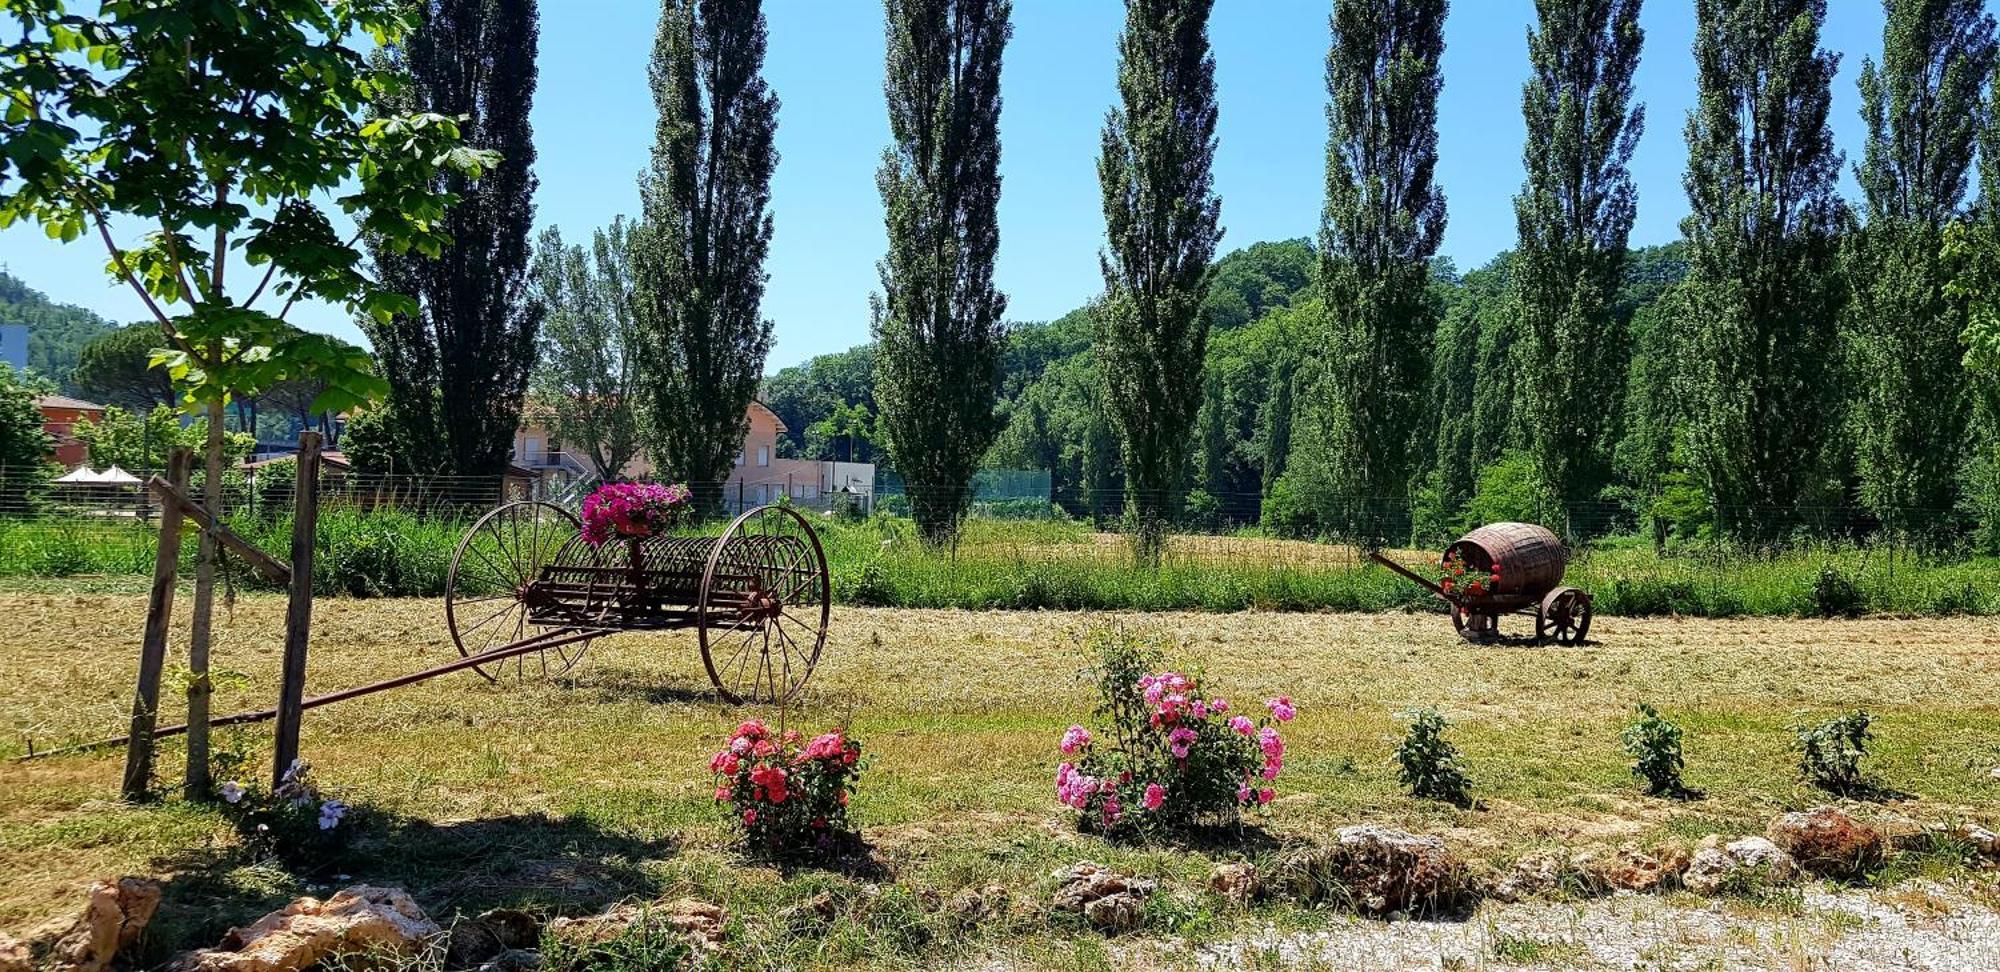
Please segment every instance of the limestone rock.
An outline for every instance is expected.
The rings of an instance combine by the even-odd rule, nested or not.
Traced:
[[[1009,911],[1011,895],[1006,887],[996,883],[980,888],[966,888],[952,895],[944,904],[944,912],[964,927],[971,927],[988,920],[1004,916]]]
[[[1313,848],[1291,855],[1282,865],[1275,883],[1289,894],[1308,901],[1343,900],[1362,913],[1376,915],[1434,910],[1453,904],[1467,889],[1467,868],[1437,836],[1411,834],[1379,825],[1359,825],[1340,829],[1333,845]]]
[[[727,912],[719,906],[689,898],[683,898],[667,904],[628,903],[617,905],[601,915],[581,918],[558,918],[548,924],[546,931],[550,937],[578,946],[598,945],[643,930],[668,930],[686,937],[693,946],[705,951],[718,950],[726,939]]]
[[[1671,879],[1677,879],[1688,863],[1685,854],[1673,855],[1669,854],[1659,855],[1642,851],[1634,845],[1621,846],[1615,856],[1599,873],[1606,884],[1612,888],[1644,893],[1657,890]]]
[[[89,887],[83,912],[70,923],[52,922],[30,938],[49,943],[42,966],[50,972],[103,972],[109,968],[118,953],[136,942],[150,921],[160,902],[161,888],[155,881],[139,878],[127,878],[98,880]]]
[[[1822,806],[1805,812],[1788,812],[1773,819],[1767,827],[1766,836],[1774,844],[1790,855],[1799,866],[1814,873],[1836,877],[1851,877],[1881,862],[1886,840],[1880,832],[1832,806]]]
[[[0,933],[0,972],[33,972],[30,949],[27,944]]]
[[[1261,875],[1255,865],[1245,862],[1225,862],[1216,866],[1212,871],[1209,882],[1212,889],[1234,905],[1242,906],[1262,896],[1264,890]]]
[[[1096,929],[1113,933],[1131,930],[1138,927],[1143,916],[1144,901],[1156,888],[1156,882],[1123,874],[1087,861],[1057,871],[1052,875],[1059,883],[1051,901],[1057,909],[1082,914]]]
[[[1966,822],[1959,825],[1955,830],[1956,836],[1970,844],[1982,854],[1989,857],[2000,858],[2000,835],[1977,824]]]
[[[1733,881],[1754,880],[1769,883],[1781,883],[1795,877],[1796,865],[1792,857],[1768,839],[1761,837],[1746,837],[1724,844],[1712,834],[1697,847],[1683,878],[1686,888],[1701,894],[1715,894],[1728,888]]]
[[[300,898],[244,928],[231,929],[219,947],[187,954],[177,966],[187,972],[291,972],[307,968],[333,955],[358,953],[402,957],[414,955],[425,941],[444,933],[403,889],[358,885],[343,889],[324,901],[309,897]]]
[[[1535,851],[1520,857],[1508,872],[1491,886],[1488,895],[1505,902],[1516,902],[1552,893],[1560,887],[1564,866],[1563,859],[1548,851]]]

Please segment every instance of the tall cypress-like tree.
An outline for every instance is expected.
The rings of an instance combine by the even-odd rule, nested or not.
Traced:
[[[1430,295],[1430,265],[1445,228],[1447,201],[1434,180],[1446,0],[1335,0],[1331,21],[1332,43],[1327,59],[1329,141],[1326,168],[1326,200],[1320,230],[1321,279],[1327,328],[1312,409],[1316,415],[1312,495],[1334,506],[1329,522],[1350,536],[1370,542],[1382,539],[1389,524],[1376,514],[1406,501],[1413,474],[1414,441],[1424,416],[1432,341],[1439,310]]]
[[[1179,506],[1193,422],[1201,401],[1207,325],[1201,310],[1209,285],[1211,258],[1220,239],[1220,200],[1211,189],[1217,113],[1213,59],[1207,28],[1213,0],[1126,0],[1126,24],[1119,38],[1118,105],[1107,115],[1098,167],[1109,246],[1100,261],[1107,289],[1096,315],[1099,354],[1111,419],[1119,435],[1135,548],[1142,560],[1155,562],[1163,549],[1165,528]]]
[[[1523,91],[1525,185],[1514,201],[1519,235],[1513,278],[1514,296],[1522,320],[1522,397],[1525,444],[1545,499],[1556,511],[1595,497],[1608,478],[1627,356],[1624,329],[1615,309],[1637,202],[1628,163],[1644,127],[1644,107],[1630,104],[1644,35],[1639,23],[1642,0],[1537,0],[1538,25],[1527,34],[1532,74]]]
[[[1852,424],[1861,499],[1892,533],[1925,542],[1937,540],[1955,503],[1960,454],[1970,402],[1960,364],[1967,306],[1947,293],[1951,270],[1940,257],[1946,227],[1962,215],[1979,136],[1986,122],[1985,88],[1995,61],[1995,23],[1980,0],[1886,0],[1883,62],[1865,61],[1859,83],[1868,135],[1859,171],[1866,225],[1851,237],[1842,254],[1852,297],[1846,316],[1845,344],[1857,388]]]
[[[411,81],[392,110],[421,110],[468,118],[462,130],[468,144],[500,152],[500,164],[474,181],[458,175],[443,176],[443,186],[460,199],[442,218],[450,240],[436,256],[400,252],[369,238],[371,255],[387,288],[417,299],[419,312],[383,322],[363,320],[390,391],[387,415],[401,468],[474,476],[498,476],[507,464],[535,351],[542,308],[527,296],[536,155],[529,118],[537,81],[538,12],[536,0],[425,0],[415,6],[420,26],[387,56],[408,72]]]
[[[1697,0],[1696,41],[1699,99],[1685,127],[1690,156],[1685,182],[1692,212],[1682,223],[1691,261],[1679,318],[1688,346],[1689,440],[1691,465],[1708,490],[1724,530],[1739,541],[1776,542],[1798,524],[1806,505],[1828,500],[1835,486],[1828,443],[1842,399],[1835,362],[1835,323],[1842,299],[1837,269],[1838,237],[1848,217],[1835,189],[1842,156],[1834,147],[1827,115],[1839,56],[1818,48],[1826,0]]]
[[[635,317],[644,340],[653,460],[665,475],[689,483],[701,508],[714,510],[746,430],[748,406],[755,395],[771,341],[772,326],[759,310],[767,277],[763,266],[773,228],[768,209],[771,177],[778,159],[773,144],[779,101],[761,76],[768,35],[759,0],[664,0],[649,75],[658,116],[650,169],[640,177],[643,222],[634,238]]]
[[[1001,426],[994,412],[1006,301],[991,281],[998,242],[1000,76],[1004,49],[1011,34],[1011,0],[886,0],[886,98],[893,141],[878,174],[890,250],[880,266],[884,295],[872,301],[879,419],[895,467],[907,483],[913,516],[924,539],[935,544],[951,540],[971,499],[971,479]]]

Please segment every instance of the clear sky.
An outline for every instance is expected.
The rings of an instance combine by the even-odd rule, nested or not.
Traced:
[[[777,325],[770,370],[868,340],[868,303],[885,240],[874,174],[888,137],[880,84],[883,50],[880,6],[875,0],[765,0],[771,38],[766,75],[781,100],[766,313]],[[1049,319],[1080,305],[1102,287],[1096,258],[1103,236],[1094,163],[1104,114],[1114,97],[1115,41],[1124,6],[1114,0],[1015,0],[1015,30],[1003,74],[1001,243],[996,276],[1016,321]],[[1322,202],[1325,137],[1323,64],[1328,40],[1329,0],[1218,0],[1212,26],[1221,110],[1214,185],[1223,199],[1224,248],[1315,234]],[[538,224],[557,224],[572,241],[638,205],[634,178],[647,159],[654,115],[645,74],[658,7],[647,0],[542,0],[541,83],[533,115],[539,159]],[[1522,180],[1520,87],[1527,73],[1524,31],[1533,15],[1533,0],[1456,0],[1448,19],[1438,176],[1450,202],[1444,253],[1469,270],[1513,243],[1511,198]],[[1694,99],[1693,0],[1647,0],[1645,53],[1637,85],[1649,119],[1634,165],[1640,195],[1635,244],[1670,241],[1685,210],[1683,125]],[[82,304],[121,322],[142,316],[135,297],[104,280],[102,248],[51,243],[33,226],[0,232],[0,263],[58,301]],[[1862,132],[1855,83],[1864,57],[1879,56],[1882,9],[1878,0],[1832,0],[1822,44],[1843,55],[1832,117],[1838,145],[1857,161]],[[359,331],[332,308],[299,308],[296,322],[360,341]]]

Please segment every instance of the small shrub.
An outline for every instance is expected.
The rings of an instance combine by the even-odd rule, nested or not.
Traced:
[[[1411,714],[1412,723],[1405,738],[1394,753],[1400,768],[1399,779],[1415,796],[1451,803],[1461,807],[1471,805],[1470,782],[1458,766],[1456,748],[1442,736],[1449,723],[1434,708],[1426,707]]]
[[[1058,766],[1055,780],[1058,800],[1077,811],[1080,829],[1116,836],[1237,823],[1243,807],[1268,804],[1276,795],[1269,784],[1281,774],[1285,745],[1274,723],[1290,721],[1296,713],[1289,696],[1266,701],[1267,715],[1255,720],[1233,712],[1227,699],[1204,696],[1200,675],[1165,670],[1165,654],[1159,648],[1114,628],[1095,631],[1089,638],[1098,658],[1094,673],[1101,701],[1095,715],[1109,722],[1108,742],[1100,746],[1087,728],[1074,724],[1064,734],[1058,747],[1067,759]]]
[[[895,591],[889,582],[887,568],[879,556],[863,564],[856,579],[852,597],[854,603],[864,606],[893,606],[895,602]]]
[[[1861,615],[1866,607],[1865,596],[1852,579],[1835,567],[1829,565],[1822,567],[1814,582],[1812,590],[1812,604],[1817,615],[1823,617],[1851,617]]]
[[[1816,725],[1802,726],[1797,731],[1801,754],[1800,770],[1809,782],[1832,793],[1845,794],[1866,789],[1860,765],[1872,735],[1869,729],[1871,718],[1866,712],[1858,710]]]
[[[716,778],[715,801],[730,805],[750,852],[759,856],[780,860],[826,857],[855,839],[845,814],[860,767],[861,745],[839,728],[807,741],[796,729],[774,734],[759,720],[743,722],[732,734],[725,748],[713,755],[709,765]]]
[[[1634,759],[1633,775],[1647,781],[1647,793],[1657,796],[1680,797],[1694,795],[1681,779],[1684,766],[1682,741],[1683,729],[1661,716],[1650,704],[1642,703],[1637,707],[1641,718],[1621,731],[1621,740],[1626,753]]]
[[[243,845],[254,855],[278,860],[292,867],[315,867],[328,863],[338,855],[354,827],[351,815],[352,808],[342,801],[324,797],[312,779],[309,765],[295,759],[276,788],[267,794],[257,787],[229,779],[217,786],[215,795],[238,832]]]
[[[1976,586],[1968,581],[1955,586],[1946,586],[1935,594],[1929,607],[1929,613],[1940,616],[1979,615],[1987,613],[1984,596]]]

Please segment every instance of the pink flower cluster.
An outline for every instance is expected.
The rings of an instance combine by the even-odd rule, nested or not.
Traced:
[[[600,546],[614,537],[644,538],[665,532],[686,517],[691,508],[693,494],[684,484],[664,485],[653,483],[608,483],[601,486],[585,499],[582,508],[582,538],[592,546]]]
[[[795,729],[774,733],[759,720],[749,720],[736,727],[724,748],[713,755],[708,768],[716,777],[715,801],[731,804],[754,848],[786,855],[824,845],[832,834],[846,831],[845,812],[862,748],[839,728],[808,740]]]
[[[1190,805],[1199,798],[1183,795],[1181,807],[1171,806],[1176,793],[1229,792],[1227,780],[1235,783],[1235,806],[1268,805],[1276,796],[1270,785],[1283,771],[1284,741],[1275,725],[1263,724],[1233,712],[1227,699],[1203,696],[1194,676],[1168,671],[1141,676],[1134,687],[1144,723],[1126,727],[1120,719],[1122,749],[1094,751],[1091,731],[1077,724],[1064,731],[1057,747],[1066,758],[1056,770],[1057,800],[1110,829],[1131,815],[1127,805],[1136,803],[1146,815],[1167,808],[1180,819],[1228,810],[1227,797],[1220,808]],[[1284,723],[1296,718],[1296,708],[1288,696],[1266,700],[1271,722]]]

